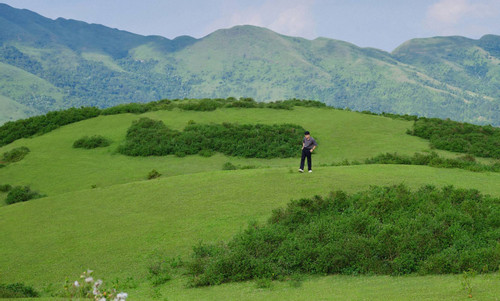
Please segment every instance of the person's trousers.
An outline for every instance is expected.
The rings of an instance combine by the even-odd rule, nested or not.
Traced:
[[[312,168],[312,162],[311,158],[312,156],[311,149],[309,148],[303,148],[302,151],[301,161],[300,164],[300,169],[302,169],[303,171],[304,167],[305,160],[307,157],[308,169],[309,170],[313,169]]]

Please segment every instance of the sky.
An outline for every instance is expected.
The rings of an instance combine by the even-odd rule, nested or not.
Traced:
[[[409,39],[436,36],[459,35],[477,39],[486,34],[500,34],[500,0],[252,0],[248,1],[238,0],[90,0],[0,0],[2,2],[17,8],[26,8],[53,19],[60,17],[100,24],[144,35],[160,35],[171,39],[183,35],[187,35],[200,38],[218,29],[247,24],[265,27],[282,34],[313,39],[319,37],[326,37],[350,42],[362,47],[373,47],[390,51]]]

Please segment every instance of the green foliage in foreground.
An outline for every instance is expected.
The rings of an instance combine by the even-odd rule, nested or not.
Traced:
[[[317,196],[310,199],[302,199],[289,203],[287,208],[275,210],[267,224],[262,226],[254,224],[227,243],[215,244],[202,244],[195,246],[190,268],[193,286],[215,285],[226,282],[241,281],[265,277],[275,279],[298,273],[323,274],[408,274],[412,273],[429,274],[457,273],[467,270],[494,271],[498,269],[500,260],[500,199],[484,196],[477,190],[455,189],[451,185],[438,190],[433,186],[424,186],[416,191],[411,191],[403,185],[386,187],[373,187],[369,190],[350,195],[342,191],[333,192],[326,198]]]
[[[18,147],[4,153],[3,156],[2,160],[10,163],[17,162],[21,160],[30,152],[29,148],[22,146],[23,147]]]
[[[482,126],[448,120],[444,120],[435,118],[420,118],[415,121],[413,131],[409,131],[410,134],[430,140],[432,146],[439,149],[471,154],[482,157],[500,158],[500,128],[495,128],[490,125],[486,126]]]
[[[132,156],[160,156],[174,154],[180,157],[209,151],[218,152],[231,156],[239,156],[247,158],[284,158],[297,156],[304,129],[300,126],[291,124],[273,125],[258,124],[254,125],[240,125],[232,123],[214,124],[188,124],[183,132],[169,129],[162,121],[156,121],[149,118],[142,118],[133,122],[126,135],[126,142],[118,148],[120,153]]]
[[[458,158],[446,158],[440,157],[435,151],[428,154],[416,153],[412,156],[401,155],[396,153],[388,153],[379,155],[365,160],[365,164],[393,164],[416,165],[425,165],[440,168],[458,168],[478,172],[487,171],[496,172],[500,172],[500,163],[495,163],[491,165],[482,164],[476,161],[474,157],[470,155],[466,155]],[[338,164],[341,165],[350,165],[348,161],[347,164]]]
[[[111,141],[108,139],[100,135],[95,135],[93,136],[85,136],[75,141],[73,145],[74,148],[80,148],[91,149],[99,147],[105,147],[110,145]]]
[[[33,287],[25,285],[26,284],[20,283],[15,283],[11,284],[0,284],[0,298],[25,298],[39,297],[40,295]]]
[[[24,202],[28,201],[32,199],[43,197],[43,195],[35,191],[32,191],[29,186],[17,186],[15,187],[10,189],[10,190],[5,201],[8,205],[20,202]]]

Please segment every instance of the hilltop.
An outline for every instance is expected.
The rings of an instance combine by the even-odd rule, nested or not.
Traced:
[[[200,39],[184,36],[172,40],[157,36],[143,36],[99,25],[61,18],[52,20],[27,10],[20,10],[0,3],[0,109],[0,123],[57,109],[84,106],[110,107],[120,103],[144,102],[165,98],[252,97],[259,101],[269,101],[292,98],[315,99],[332,106],[362,111],[385,112],[444,118],[481,124],[500,125],[499,78],[500,36],[487,35],[478,40],[456,37],[444,37],[410,40],[390,53],[372,48],[362,48],[346,42],[327,38],[311,40],[281,35],[270,30],[253,26],[241,26],[218,30]]]

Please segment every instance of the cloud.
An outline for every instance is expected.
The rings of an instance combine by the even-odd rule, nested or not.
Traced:
[[[497,0],[479,0],[475,1],[465,0],[441,0],[428,7],[425,19],[425,24],[427,28],[441,34],[470,34],[474,35],[479,34],[484,34],[488,30],[486,26],[483,26],[486,20],[493,18],[498,18],[500,14],[500,6]]]
[[[227,6],[223,17],[217,20],[208,26],[206,30],[209,33],[217,29],[230,27],[238,25],[253,25],[268,28],[281,34],[311,38],[316,38],[316,26],[312,11],[314,0],[267,0],[261,3],[251,2],[255,4],[244,7]]]

